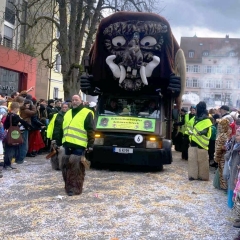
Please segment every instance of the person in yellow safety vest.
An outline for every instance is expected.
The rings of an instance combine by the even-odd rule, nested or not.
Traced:
[[[80,162],[81,156],[85,155],[85,149],[88,153],[93,150],[93,144],[95,139],[94,118],[94,113],[83,105],[81,97],[78,95],[74,95],[72,98],[72,109],[66,112],[63,122],[62,129],[62,142],[65,149],[65,154],[62,159],[62,171],[63,177],[65,184],[65,188],[66,192],[69,196],[81,194],[84,180],[85,173],[85,169],[84,165]]]
[[[51,140],[55,140],[58,147],[62,145],[62,136],[61,131],[64,117],[65,113],[69,110],[69,106],[68,103],[63,103],[59,112],[54,114],[48,126],[47,131],[47,138],[49,138]]]
[[[183,126],[184,131],[182,145],[182,160],[188,160],[188,150],[190,141],[189,140],[189,134],[187,130],[187,127],[190,120],[195,117],[196,113],[196,106],[191,106],[190,109],[190,113],[188,113],[185,115],[184,124],[184,128]]]
[[[177,132],[177,135],[175,136],[173,141],[175,146],[175,151],[180,151],[181,153],[182,149],[182,143],[184,131],[185,117],[187,110],[183,108],[181,108],[179,117],[179,121],[173,124],[174,129],[175,128],[179,128]]]
[[[208,116],[207,108],[206,107],[206,102],[200,101],[196,106],[196,116],[190,120],[188,125],[187,130],[189,134],[190,146],[189,150],[188,169],[188,177],[190,181],[195,180],[200,180],[209,181],[209,169],[208,152],[208,148],[209,142],[211,135],[211,127],[212,123]]]

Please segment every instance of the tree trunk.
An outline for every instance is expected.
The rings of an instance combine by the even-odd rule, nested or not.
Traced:
[[[97,29],[98,24],[101,12],[101,9],[103,4],[103,0],[99,0],[93,16],[92,19],[91,24],[85,46],[84,51],[81,62],[82,65],[84,57],[88,56],[91,49],[93,38],[94,35]]]
[[[63,78],[64,97],[64,101],[65,100],[71,99],[73,95],[78,94],[79,94],[79,91],[80,87],[78,82],[76,81],[78,73],[78,69],[77,68],[73,68],[70,75],[64,75]]]

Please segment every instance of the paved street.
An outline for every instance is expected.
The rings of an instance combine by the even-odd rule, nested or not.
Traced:
[[[195,181],[190,182],[187,178],[187,162],[180,159],[180,153],[174,151],[174,162],[170,165],[165,166],[163,172],[150,172],[95,170],[86,171],[83,195],[70,197],[65,195],[61,173],[51,170],[50,162],[42,155],[35,158],[26,158],[26,163],[19,165],[14,165],[19,169],[3,171],[4,176],[0,181],[1,186],[0,197],[1,201],[0,210],[0,239],[29,239],[33,240],[42,239],[52,240],[73,239],[87,239],[91,240],[104,239],[110,240],[145,239],[217,239],[230,240],[238,233],[238,229],[232,228],[232,223],[235,217],[227,205],[227,195],[222,191],[217,190],[212,186],[213,168],[211,172],[211,181],[207,182]]]

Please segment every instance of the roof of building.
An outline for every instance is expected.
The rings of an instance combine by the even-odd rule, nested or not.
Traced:
[[[236,57],[240,58],[240,38],[230,38],[227,34],[225,38],[204,38],[195,36],[193,37],[181,37],[181,41],[180,46],[184,52],[185,54],[186,62],[197,63],[201,63],[204,56],[204,52],[208,53],[207,54],[206,57],[227,57],[229,56]],[[194,56],[191,58],[189,58],[189,54],[187,54],[191,51],[194,51]]]

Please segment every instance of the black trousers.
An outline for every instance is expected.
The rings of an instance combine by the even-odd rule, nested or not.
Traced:
[[[182,159],[188,160],[188,150],[190,141],[189,140],[189,135],[184,134],[182,142]]]
[[[209,162],[212,160],[214,160],[215,145],[215,140],[211,140],[211,138],[209,142],[208,148]]]

